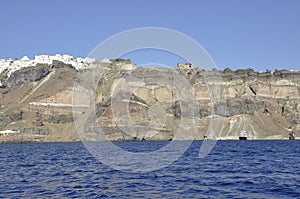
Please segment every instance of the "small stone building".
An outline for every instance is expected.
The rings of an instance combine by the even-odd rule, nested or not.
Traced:
[[[189,75],[193,74],[195,69],[194,70],[194,65],[190,63],[178,63],[177,66],[177,70],[180,72],[185,75]]]

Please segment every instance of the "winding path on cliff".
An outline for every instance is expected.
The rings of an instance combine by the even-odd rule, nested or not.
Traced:
[[[44,84],[55,74],[55,68],[50,72],[51,73],[47,75],[34,89],[25,97],[23,97],[25,98],[18,103],[19,104],[20,104],[24,102],[26,100],[35,92]]]
[[[19,105],[26,101],[29,97],[33,95],[40,87],[50,80],[50,79],[55,73],[56,72],[54,68],[38,85],[27,95],[20,101],[19,101],[17,105]],[[10,111],[12,107],[10,106],[8,107],[6,107],[8,108],[0,113],[3,114],[9,111],[9,109]],[[16,106],[16,103],[13,107],[15,108],[19,106]]]

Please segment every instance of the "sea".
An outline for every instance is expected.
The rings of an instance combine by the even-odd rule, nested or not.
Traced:
[[[147,172],[129,172],[117,170],[101,162],[86,149],[85,145],[79,142],[69,143],[43,143],[21,144],[0,144],[0,198],[273,198],[300,198],[300,141],[294,140],[284,140],[282,141],[219,141],[207,156],[199,159],[199,150],[203,141],[194,141],[181,157],[169,165],[160,169]],[[170,142],[119,142],[114,144],[122,149],[137,152],[141,149],[145,152],[156,150],[168,144]]]

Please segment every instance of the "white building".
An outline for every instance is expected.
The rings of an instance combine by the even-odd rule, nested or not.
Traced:
[[[0,62],[0,74],[9,67],[9,66],[8,62]]]
[[[39,56],[35,56],[35,61],[34,59],[35,63],[46,64],[52,64],[52,60],[51,60],[49,55],[37,55]]]
[[[25,56],[19,60],[23,61],[27,62],[25,61],[29,61],[31,60],[27,57],[29,56]]]
[[[97,60],[94,58],[86,57],[84,60],[85,63],[89,63],[89,64],[94,62]]]
[[[18,132],[11,130],[3,130],[5,131],[0,131],[0,136],[7,136],[15,134],[19,133]]]

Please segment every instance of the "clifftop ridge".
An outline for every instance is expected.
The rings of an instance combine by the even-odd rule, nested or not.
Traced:
[[[146,68],[138,67],[129,60],[117,59],[86,62],[84,67],[75,67],[71,61],[66,63],[60,60],[53,60],[49,63],[37,63],[33,66],[27,65],[18,68],[14,67],[7,68],[0,73],[0,142],[51,141],[79,141],[72,114],[74,83],[80,70],[87,70],[104,62],[108,64],[108,69],[96,85],[95,92],[96,117],[108,140],[161,140],[184,139],[175,136],[183,113],[179,98],[175,97],[171,88],[160,84],[158,74],[163,74],[167,77],[176,69],[158,68]],[[201,139],[205,136],[209,139],[236,139],[241,131],[246,131],[249,139],[287,139],[290,131],[296,132],[296,138],[300,133],[300,71],[279,70],[262,72],[256,72],[252,69],[243,69],[235,70],[227,69],[219,71],[215,69],[206,72],[189,64],[178,64],[177,70],[189,83],[195,91],[195,98],[199,112],[196,139]],[[125,76],[132,76],[134,81],[127,84],[132,88],[132,95],[128,101],[128,106],[131,119],[141,126],[147,126],[153,119],[153,107],[159,107],[159,113],[165,115],[165,122],[158,128],[147,128],[147,131],[130,133],[123,131],[117,124],[112,111],[112,94],[118,85],[126,86]],[[224,117],[225,121],[223,130],[217,135],[206,135],[212,117]],[[211,90],[217,84],[222,85],[222,89],[217,91],[224,97],[215,102],[211,100],[212,95]],[[85,126],[87,132],[91,132],[90,140],[100,140],[93,132],[94,126]],[[148,84],[143,82],[143,78],[147,76],[158,80]],[[221,81],[214,82],[214,76],[220,76]],[[209,89],[206,79],[211,78]],[[24,62],[13,62],[19,64]]]

